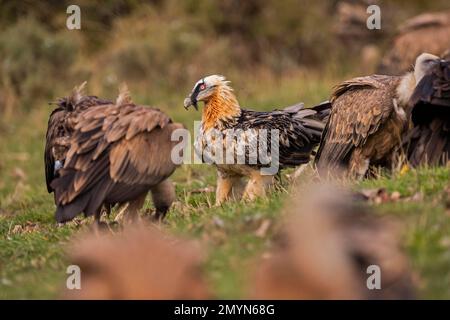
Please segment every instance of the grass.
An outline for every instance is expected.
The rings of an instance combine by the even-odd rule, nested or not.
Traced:
[[[389,192],[399,191],[402,197],[411,198],[411,201],[403,201],[391,202],[375,205],[378,214],[388,214],[398,219],[403,225],[403,245],[410,259],[411,265],[417,276],[417,284],[419,288],[419,297],[423,298],[450,299],[450,239],[449,235],[450,229],[450,168],[446,168],[421,168],[417,170],[412,170],[403,175],[383,176],[375,180],[368,180],[358,184],[356,188],[384,188]]]
[[[2,129],[0,139],[0,250],[0,299],[14,298],[25,299],[58,298],[58,293],[66,278],[67,259],[65,249],[71,238],[85,227],[72,225],[57,227],[53,218],[54,206],[52,196],[46,192],[43,169],[43,149],[46,123],[49,111],[44,107],[35,109],[28,116],[14,121]],[[242,284],[253,257],[269,248],[288,193],[281,190],[274,193],[267,199],[260,199],[250,204],[231,202],[219,208],[211,206],[214,201],[214,192],[192,193],[195,189],[208,187],[213,188],[215,184],[215,171],[207,165],[192,165],[179,168],[173,178],[177,187],[178,201],[169,214],[164,227],[171,232],[197,238],[205,244],[209,253],[205,267],[215,293],[220,298],[242,298],[245,289]],[[450,168],[424,168],[391,175],[385,173],[378,178],[351,184],[354,189],[384,188],[391,193],[395,191],[410,201],[395,201],[372,205],[377,214],[391,216],[399,220],[403,226],[402,243],[410,259],[421,298],[450,298],[450,231],[449,192]],[[235,89],[243,104],[260,109],[293,104],[302,99],[308,104],[326,99],[327,89],[337,80],[325,77],[312,79],[301,77],[287,79],[275,84],[268,81],[264,85],[249,81],[246,91]],[[196,112],[187,113],[181,111],[181,105],[175,105],[175,101],[183,101],[180,94],[167,100],[142,101],[162,106],[177,120],[188,124],[201,116]],[[255,232],[266,219],[271,222],[268,233],[263,237]],[[174,105],[168,106],[165,101],[174,101]],[[145,207],[152,207],[149,200]]]

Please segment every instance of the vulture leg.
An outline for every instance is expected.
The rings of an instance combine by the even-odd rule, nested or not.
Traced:
[[[101,217],[103,212],[103,208],[101,207],[95,212],[94,219],[95,219],[94,228],[95,232],[99,232],[101,231],[109,228],[108,224],[105,222],[101,221]]]
[[[262,197],[266,195],[266,190],[273,185],[274,180],[274,176],[270,175],[261,175],[259,170],[255,170],[251,175],[243,194],[243,200],[249,200],[251,201],[258,197]]]
[[[245,181],[243,181],[242,177],[238,176],[237,176],[233,182],[232,192],[232,196],[233,198],[238,200],[242,199],[246,186],[247,182]]]
[[[231,194],[232,194],[233,187],[237,187],[239,184],[241,177],[237,176],[234,176],[224,175],[220,172],[218,172],[217,186],[216,191],[216,205],[219,206],[224,202],[229,199]]]
[[[125,212],[125,221],[130,223],[137,222],[139,218],[139,211],[143,206],[145,202],[146,197],[147,193],[143,193],[143,194],[132,201],[131,200]]]
[[[355,149],[351,157],[350,164],[350,171],[353,176],[358,179],[360,179],[364,178],[369,168],[370,162],[370,158],[364,156],[362,153],[361,149]]]
[[[162,221],[170,207],[176,198],[175,188],[173,184],[170,180],[166,179],[157,185],[151,188],[151,193],[153,202],[156,210],[155,215],[155,220]]]

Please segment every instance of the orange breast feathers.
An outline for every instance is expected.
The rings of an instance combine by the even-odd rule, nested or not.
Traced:
[[[231,88],[224,86],[218,86],[215,92],[205,104],[205,106],[203,109],[202,120],[202,124],[205,131],[212,128],[217,127],[220,121],[227,121],[239,116],[241,111],[240,110],[239,104]]]

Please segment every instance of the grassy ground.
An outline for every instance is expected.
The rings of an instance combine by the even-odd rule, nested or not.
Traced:
[[[65,246],[75,234],[85,227],[69,225],[57,228],[53,218],[54,206],[52,196],[46,192],[43,169],[43,151],[45,127],[49,110],[42,104],[43,108],[38,108],[28,116],[8,124],[2,129],[0,139],[0,234],[0,299],[11,298],[55,298],[66,277],[65,271],[68,263],[65,253]],[[182,166],[174,176],[179,200],[170,213],[164,227],[171,232],[192,236],[205,243],[210,253],[205,267],[218,297],[225,298],[243,297],[242,281],[246,274],[246,267],[254,256],[270,247],[272,236],[279,220],[287,192],[282,190],[275,192],[269,199],[262,199],[250,204],[230,203],[218,208],[210,206],[214,201],[214,192],[194,193],[195,189],[206,188],[213,190],[215,183],[215,171],[204,165]],[[383,174],[379,178],[351,184],[356,189],[386,188],[388,192],[400,192],[401,200],[372,205],[378,214],[396,217],[403,224],[402,243],[410,259],[419,289],[419,298],[450,298],[450,184],[450,168],[422,168],[392,175]],[[254,83],[248,83],[245,91],[235,88],[242,104],[261,109],[292,104],[302,99],[308,104],[326,99],[329,88],[337,79],[324,78],[311,80],[302,77],[294,81],[287,79],[280,82],[266,82],[264,88]],[[176,119],[188,124],[201,116],[196,112],[184,113],[181,106],[183,92],[166,99],[145,102],[160,105]],[[268,233],[262,236],[256,232],[265,219],[271,222]],[[145,207],[152,207],[149,201]]]

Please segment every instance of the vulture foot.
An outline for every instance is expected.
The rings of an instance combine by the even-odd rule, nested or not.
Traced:
[[[274,181],[274,176],[261,175],[259,173],[252,175],[248,182],[243,195],[242,199],[245,200],[252,201],[259,197],[263,197],[266,195],[266,191],[273,185]]]

